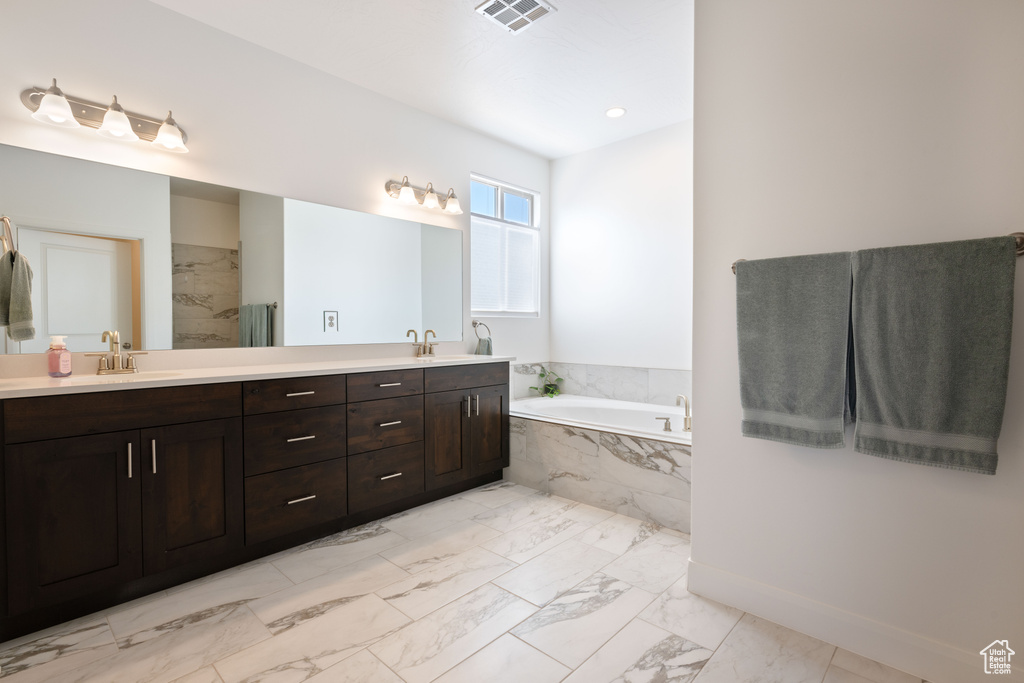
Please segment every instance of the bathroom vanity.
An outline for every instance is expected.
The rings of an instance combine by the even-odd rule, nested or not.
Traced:
[[[124,383],[56,385],[0,392],[2,400],[4,521],[0,526],[0,544],[7,562],[0,564],[0,639],[4,640],[502,478],[509,456],[509,369],[507,360],[389,360],[274,368],[251,368],[147,380],[144,372]]]

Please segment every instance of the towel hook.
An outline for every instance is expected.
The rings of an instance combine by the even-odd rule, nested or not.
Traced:
[[[488,326],[484,323],[478,320],[473,320],[472,324],[475,333],[478,339],[484,339],[480,335],[478,327],[481,326],[487,329],[488,336],[493,336]]]

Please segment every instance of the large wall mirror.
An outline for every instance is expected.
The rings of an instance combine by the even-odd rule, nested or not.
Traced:
[[[44,352],[52,335],[68,335],[72,351],[104,350],[100,332],[118,328],[122,343],[136,349],[195,349],[251,345],[250,319],[269,312],[269,325],[264,339],[262,320],[256,326],[261,340],[277,346],[390,343],[405,342],[408,329],[434,329],[440,342],[462,340],[462,281],[463,231],[186,180],[8,146],[0,144],[0,212],[15,221],[17,249],[27,257],[34,271],[32,304],[36,331],[35,340],[17,343],[6,340],[6,353]]]

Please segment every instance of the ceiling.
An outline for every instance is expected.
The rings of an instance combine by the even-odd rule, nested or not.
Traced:
[[[260,46],[426,112],[553,159],[600,146],[692,118],[693,0],[550,0],[557,10],[519,34],[512,34],[474,11],[485,0],[342,0],[152,0],[162,6]],[[620,119],[610,119],[603,113],[612,106],[624,106],[629,112]]]

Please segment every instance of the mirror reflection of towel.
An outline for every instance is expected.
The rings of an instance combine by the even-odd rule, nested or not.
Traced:
[[[273,345],[273,309],[271,304],[250,304],[239,307],[239,322],[240,328],[239,343],[240,347],[264,347]]]
[[[14,341],[27,341],[35,337],[31,299],[31,284],[33,273],[26,258],[16,251],[9,251],[0,258],[0,326],[7,326],[8,337]]]

